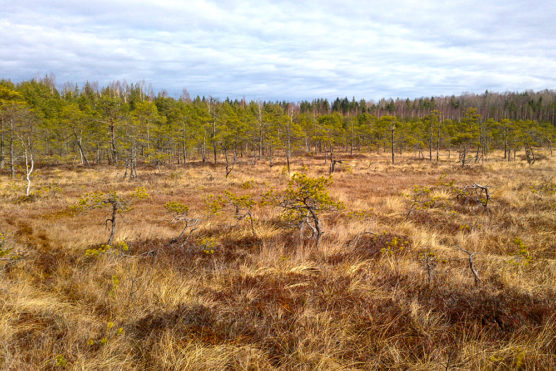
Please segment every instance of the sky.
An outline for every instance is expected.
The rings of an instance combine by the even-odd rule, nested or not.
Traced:
[[[239,0],[235,1],[121,0],[100,1],[16,0],[0,0],[0,77],[17,82],[53,73],[59,86],[68,81],[81,85],[86,81],[97,81],[101,86],[116,80],[131,82],[144,81],[158,91],[164,89],[172,96],[179,97],[185,87],[191,95],[272,100],[295,100],[342,97],[370,99],[434,96],[471,93],[556,89],[556,1],[552,0],[385,1]]]

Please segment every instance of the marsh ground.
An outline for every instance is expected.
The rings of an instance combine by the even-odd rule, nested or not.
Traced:
[[[183,168],[139,168],[139,180],[122,181],[123,170],[111,168],[47,167],[37,170],[32,184],[37,196],[30,202],[18,202],[25,185],[22,179],[11,180],[6,174],[0,176],[0,230],[4,235],[3,256],[0,262],[0,365],[7,370],[57,369],[331,369],[555,369],[556,343],[556,160],[549,156],[530,167],[525,161],[505,162],[497,152],[487,161],[462,169],[443,152],[439,163],[416,159],[415,154],[404,154],[391,166],[388,154],[345,156],[330,188],[330,195],[346,204],[344,210],[323,215],[325,235],[318,250],[280,219],[280,209],[269,205],[254,208],[256,238],[246,220],[237,221],[229,210],[209,216],[204,200],[207,194],[221,195],[227,190],[257,198],[272,186],[278,192],[286,187],[289,179],[283,163],[270,168],[267,163],[237,165],[227,179],[223,166],[193,164]],[[86,256],[86,250],[99,247],[109,236],[104,222],[110,211],[101,208],[79,213],[70,210],[85,192],[115,190],[124,197],[139,187],[144,187],[151,197],[137,202],[120,218],[115,240],[128,242],[129,251]],[[186,243],[172,241],[182,228],[163,207],[169,201],[182,201],[201,222]],[[489,186],[492,198],[486,208],[465,197],[456,198],[457,189],[476,183]],[[292,171],[306,171],[310,176],[326,175],[328,166],[321,157],[296,157]],[[476,285],[466,255],[460,248],[471,252],[481,281]],[[408,216],[416,187],[431,187],[430,193],[425,192]],[[215,253],[205,253],[207,242]]]

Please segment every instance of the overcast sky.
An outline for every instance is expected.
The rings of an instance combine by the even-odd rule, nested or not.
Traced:
[[[102,85],[115,80],[134,82],[144,80],[157,90],[166,89],[171,95],[179,96],[184,87],[193,95],[211,95],[217,97],[245,97],[249,99],[306,99],[342,96],[371,99],[386,97],[414,97],[458,94],[463,92],[510,91],[556,89],[556,0],[406,1],[290,1],[240,0],[236,1],[120,0],[100,1],[0,0],[0,77],[19,81],[50,73],[55,74],[57,83],[97,81]]]

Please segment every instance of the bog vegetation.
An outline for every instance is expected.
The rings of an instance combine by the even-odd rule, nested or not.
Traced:
[[[52,369],[552,369],[556,368],[556,242],[556,162],[552,154],[556,105],[553,92],[474,96],[371,102],[317,100],[300,104],[180,98],[149,94],[141,85],[115,84],[100,90],[92,84],[57,91],[49,78],[16,84],[0,82],[1,153],[0,208],[0,367],[11,370]]]

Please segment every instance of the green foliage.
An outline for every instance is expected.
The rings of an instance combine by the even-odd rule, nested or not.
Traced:
[[[56,195],[62,192],[62,188],[56,185],[46,185],[42,187],[41,187],[34,192],[32,193],[35,194],[39,197],[45,197],[48,195]]]
[[[106,194],[100,191],[96,191],[94,192],[84,193],[76,203],[70,207],[70,210],[76,213],[85,211],[85,210],[93,208],[100,208],[105,206],[105,201]]]
[[[225,204],[225,200],[220,196],[216,196],[213,194],[209,194],[204,196],[204,200],[205,206],[206,209],[209,214],[218,215],[222,210]]]
[[[436,185],[431,187],[425,186],[415,185],[410,194],[405,194],[411,201],[410,208],[406,216],[407,219],[413,211],[422,211],[437,208],[448,210],[452,210],[452,206],[450,200],[445,200],[439,196],[439,192],[445,192],[452,196],[457,197],[459,190],[458,191],[454,185],[454,180],[446,181],[446,175],[444,174],[440,176],[440,177]]]
[[[246,190],[252,189],[254,186],[254,181],[252,180],[248,180],[244,182],[240,185],[240,187],[241,189]]]
[[[348,218],[357,220],[362,221],[367,220],[373,217],[375,214],[373,209],[369,209],[367,210],[355,210],[347,212],[346,215]]]
[[[63,368],[67,366],[67,361],[64,357],[64,356],[60,354],[55,357],[54,362],[55,367],[58,367]]]
[[[521,264],[525,266],[532,262],[532,258],[528,250],[528,248],[522,240],[518,237],[515,237],[513,241],[517,249],[516,253],[514,255],[514,259],[511,261],[515,264]]]
[[[145,187],[137,187],[139,188],[135,188],[133,193],[131,195],[132,198],[136,200],[144,200],[150,198],[150,196],[147,192]]]
[[[290,180],[286,189],[283,194],[276,198],[283,210],[283,217],[289,221],[298,224],[300,231],[300,236],[303,236],[304,225],[310,227],[312,231],[312,236],[315,240],[318,248],[323,232],[320,224],[319,213],[326,211],[338,210],[345,207],[341,202],[333,200],[328,193],[328,187],[332,182],[332,176],[324,177],[312,178],[303,173],[295,173]]]
[[[289,212],[293,213],[295,219],[304,217],[304,211],[311,209],[317,211],[337,210],[345,207],[341,202],[333,200],[329,195],[328,188],[332,181],[332,176],[327,177],[323,176],[316,178],[310,177],[303,173],[295,173],[290,180],[281,200],[281,205]]]
[[[374,237],[374,239],[378,245],[383,246],[380,248],[380,252],[385,255],[392,255],[403,252],[410,245],[410,241],[404,236],[400,236],[391,234],[383,230],[381,233]]]
[[[124,328],[120,326],[116,326],[115,322],[111,321],[108,321],[105,329],[103,334],[99,337],[95,339],[89,339],[86,344],[92,347],[98,347],[106,345],[111,339],[114,339],[124,333]]]
[[[97,248],[87,249],[84,256],[99,257],[103,255],[103,254],[112,253],[116,255],[119,255],[129,250],[128,244],[124,241],[119,241],[112,245],[104,244]]]
[[[15,261],[23,258],[23,254],[15,252],[13,247],[6,247],[6,238],[5,234],[0,232],[0,257],[4,260],[6,260]]]
[[[206,237],[201,240],[200,247],[202,248],[202,252],[207,255],[213,255],[215,252],[215,250],[217,242],[216,238],[210,237]]]
[[[115,191],[111,191],[107,193],[99,191],[84,193],[76,203],[70,207],[70,210],[75,213],[83,212],[90,209],[103,208],[109,205],[116,204],[118,212],[126,212],[130,210],[133,202],[150,198],[150,196],[144,187],[138,187],[127,197],[123,197]]]
[[[184,204],[180,202],[174,201],[168,201],[164,206],[166,210],[176,215],[184,215],[188,213],[189,209],[189,207]]]
[[[301,102],[297,112],[297,106],[287,102],[248,102],[228,99],[220,101],[211,98],[177,99],[162,95],[152,99],[139,84],[128,85],[117,82],[100,90],[88,82],[83,88],[67,89],[59,93],[51,77],[14,84],[3,80],[0,86],[0,113],[2,117],[4,138],[17,138],[24,133],[29,133],[34,153],[48,161],[70,162],[77,155],[87,167],[97,153],[104,153],[106,158],[97,157],[94,162],[107,161],[113,165],[143,162],[159,166],[180,158],[185,162],[192,151],[206,159],[207,152],[225,152],[250,147],[271,157],[276,153],[289,155],[297,149],[304,148],[306,152],[327,151],[333,152],[336,145],[348,145],[352,148],[383,148],[391,143],[390,130],[396,128],[395,145],[401,150],[406,148],[421,151],[427,147],[432,148],[433,139],[444,147],[451,144],[471,150],[474,145],[481,145],[485,151],[491,147],[517,150],[543,146],[550,147],[556,138],[556,128],[551,121],[554,93],[532,93],[538,98],[524,100],[522,95],[501,96],[494,102],[491,94],[483,96],[410,100],[405,101],[383,100],[375,104],[337,99],[332,108],[327,100],[319,99],[312,102]],[[503,119],[498,122],[488,117],[495,112],[505,112],[514,119]],[[22,143],[16,143],[16,152],[21,163]],[[457,119],[440,121],[440,117],[447,115]],[[6,129],[5,123],[13,123],[15,127]],[[436,107],[443,107],[442,112],[436,111]]]
[[[252,210],[256,203],[251,195],[237,195],[229,191],[225,191],[225,196],[228,200],[229,204],[231,204],[236,210],[236,215],[242,209]]]
[[[2,233],[0,233],[0,257],[3,257],[8,255],[13,249],[14,248],[4,248],[5,240],[5,235]]]
[[[538,195],[542,197],[542,195],[548,195],[546,196],[556,195],[556,183],[549,180],[544,180],[535,185],[530,185],[530,189],[532,193]]]

